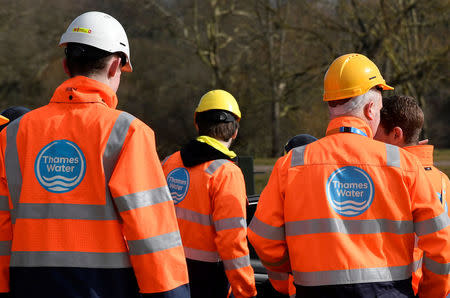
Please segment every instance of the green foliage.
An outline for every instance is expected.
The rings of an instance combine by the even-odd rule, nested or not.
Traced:
[[[275,1],[263,0],[237,1],[218,1],[116,0],[112,1],[18,0],[3,2],[0,10],[0,110],[12,105],[20,105],[35,108],[47,103],[54,90],[66,77],[61,66],[63,50],[57,47],[60,37],[72,20],[81,13],[92,10],[104,11],[118,19],[126,29],[130,42],[133,73],[124,73],[118,93],[120,109],[125,110],[139,117],[154,129],[160,158],[170,154],[196,134],[193,124],[193,111],[201,96],[212,88],[221,88],[229,91],[238,99],[243,115],[240,132],[233,149],[242,154],[263,157],[280,155],[285,142],[292,136],[299,133],[308,133],[318,137],[323,136],[328,119],[326,105],[321,101],[323,76],[329,64],[339,55],[350,52],[359,52],[367,55],[377,63],[387,82],[396,86],[395,92],[413,95],[421,102],[427,119],[426,134],[438,147],[450,147],[448,129],[449,85],[448,62],[449,46],[447,37],[449,2],[437,0],[422,1],[402,0]]]

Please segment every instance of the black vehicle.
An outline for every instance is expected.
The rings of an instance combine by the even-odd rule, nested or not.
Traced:
[[[256,285],[258,294],[257,297],[266,298],[289,297],[288,295],[284,295],[276,291],[272,286],[268,278],[267,272],[265,268],[262,264],[253,248],[249,242],[249,248],[250,254],[251,264],[254,270]],[[249,225],[252,218],[256,210],[257,204],[259,199],[259,195],[252,195],[248,197],[249,203],[247,210],[247,224]]]

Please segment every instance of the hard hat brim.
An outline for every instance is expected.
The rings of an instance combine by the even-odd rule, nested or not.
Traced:
[[[1,115],[0,116],[0,125],[1,125],[5,124],[9,122],[9,119]]]
[[[386,84],[379,84],[378,86],[382,87],[383,90],[394,90],[394,87],[392,87]]]

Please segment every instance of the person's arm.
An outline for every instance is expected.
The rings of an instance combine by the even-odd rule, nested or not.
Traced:
[[[109,188],[114,202],[123,221],[123,233],[128,245],[131,260],[140,290],[144,297],[190,297],[186,262],[173,204],[155,147],[154,134],[152,130],[136,118],[131,124],[126,137],[109,183]]]
[[[249,250],[247,240],[246,209],[247,201],[245,189],[244,178],[239,168],[225,164],[216,172],[212,178],[212,186],[210,196],[212,197],[213,209],[212,215],[216,232],[215,242],[220,256],[223,261],[226,275],[231,286],[232,292],[235,297],[252,297],[256,296],[256,289],[253,269],[250,264]]]
[[[0,158],[0,297],[9,297],[9,289],[9,268],[11,252],[12,232],[12,228],[10,210],[10,203],[9,192],[7,184],[5,167],[4,156],[5,148],[2,141]],[[6,140],[4,131],[0,136],[0,141]]]
[[[281,272],[275,272],[268,270],[267,271],[268,277],[271,284],[274,289],[280,293],[287,295],[289,294],[289,281],[290,283],[289,277],[289,273]]]
[[[258,255],[262,263],[268,270],[276,272],[291,272],[288,251],[285,235],[284,212],[284,188],[283,183],[286,174],[283,168],[283,166],[290,154],[279,159],[275,165],[267,185],[261,194],[255,214],[249,226],[249,239]]]
[[[427,178],[423,168],[417,163],[417,176],[412,181],[411,189],[413,208],[413,216],[415,232],[419,238],[418,247],[424,251],[422,268],[423,272],[423,276],[418,291],[419,297],[446,297],[450,290],[450,220],[443,207],[438,200],[430,182]]]

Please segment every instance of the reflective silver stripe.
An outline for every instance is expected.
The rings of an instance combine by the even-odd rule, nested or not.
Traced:
[[[106,203],[105,207],[109,210],[113,211],[117,219],[117,215],[113,205],[114,203],[109,188],[109,182],[117,162],[119,155],[122,150],[123,145],[128,134],[128,131],[131,124],[135,119],[135,117],[123,111],[117,118],[114,124],[110,134],[102,157],[103,165],[105,176],[105,199]]]
[[[6,131],[7,138],[7,142],[5,152],[5,168],[8,187],[13,206],[12,214],[11,214],[13,224],[15,221],[15,213],[20,197],[21,190],[22,186],[22,174],[20,166],[18,153],[17,146],[17,135],[20,123],[22,116],[9,124]]]
[[[261,221],[255,216],[254,216],[249,226],[249,229],[258,235],[264,238],[272,240],[285,240],[285,228],[284,226],[280,227],[275,227],[267,224]]]
[[[232,218],[228,218],[219,220],[214,222],[215,230],[218,231],[230,229],[239,228],[247,228],[246,221],[243,217],[234,217]]]
[[[10,265],[12,267],[70,267],[93,268],[129,268],[131,265],[128,253],[124,252],[120,253],[107,253],[85,252],[46,251],[35,252],[21,251],[13,251],[12,253]]]
[[[205,171],[207,173],[211,175],[221,166],[226,163],[230,162],[229,160],[223,159],[217,159],[212,162]]]
[[[267,270],[268,275],[269,279],[273,280],[284,281],[288,280],[289,276],[289,274],[284,272],[276,272],[269,270]]]
[[[423,261],[423,257],[418,260],[413,262],[413,270],[412,268],[413,272],[414,272],[421,268],[422,266]]]
[[[187,247],[184,247],[184,250],[186,258],[194,260],[202,261],[207,262],[218,262],[221,260],[219,255],[218,252],[208,251],[201,250]]]
[[[119,212],[121,212],[143,207],[149,206],[160,203],[172,200],[169,190],[167,186],[163,186],[163,187],[135,193],[115,198],[114,200]]]
[[[0,256],[5,256],[10,255],[11,251],[11,241],[9,240],[3,240],[5,241],[0,241]]]
[[[105,172],[105,178],[108,183],[110,179],[123,145],[125,141],[130,126],[135,117],[123,111],[118,117],[115,122],[107,142],[103,155],[103,164]]]
[[[181,239],[179,231],[172,232],[156,236],[140,240],[128,240],[127,242],[129,247],[130,255],[140,255],[152,253],[172,248],[182,245]]]
[[[10,211],[9,204],[9,200],[7,196],[0,196],[0,211]]]
[[[442,275],[446,275],[450,274],[450,263],[445,263],[443,264],[435,261],[425,256],[423,258],[424,266],[429,270],[436,274]]]
[[[412,264],[402,266],[385,267],[371,268],[366,268],[342,270],[323,271],[311,272],[305,272],[293,271],[294,279],[296,284],[304,286],[318,286],[327,285],[348,284],[357,283],[393,281],[406,279],[411,277],[412,273]]]
[[[438,216],[437,217],[422,221],[414,223],[414,227],[415,233],[419,236],[421,236],[436,232],[450,225],[450,220],[447,213],[445,212],[444,212]]]
[[[163,161],[162,160],[161,165],[164,165],[167,160],[168,160],[171,155],[170,155],[166,157],[165,157]]]
[[[250,259],[249,255],[245,255],[245,256],[229,260],[223,260],[225,270],[232,270],[239,269],[245,267],[250,266]]]
[[[400,168],[401,165],[400,160],[400,152],[399,147],[389,144],[385,144],[386,146],[386,160],[387,166],[398,167]]]
[[[300,166],[300,165],[304,165],[304,152],[307,145],[303,145],[303,146],[293,148],[292,151],[291,163],[291,167]]]
[[[71,204],[55,203],[50,204],[28,203],[20,203],[17,213],[17,218],[28,219],[69,219],[92,220],[112,220],[117,219],[117,215],[113,208],[108,208],[104,205]]]
[[[213,222],[210,215],[203,214],[187,209],[175,206],[175,209],[177,218],[197,223],[203,225],[209,226],[213,225]]]
[[[292,222],[286,222],[286,236],[294,236],[311,234],[324,233],[362,234],[387,233],[400,234],[414,233],[413,222],[411,221],[399,221],[384,219],[362,220],[349,220],[334,218],[322,218],[318,219],[305,220]]]

